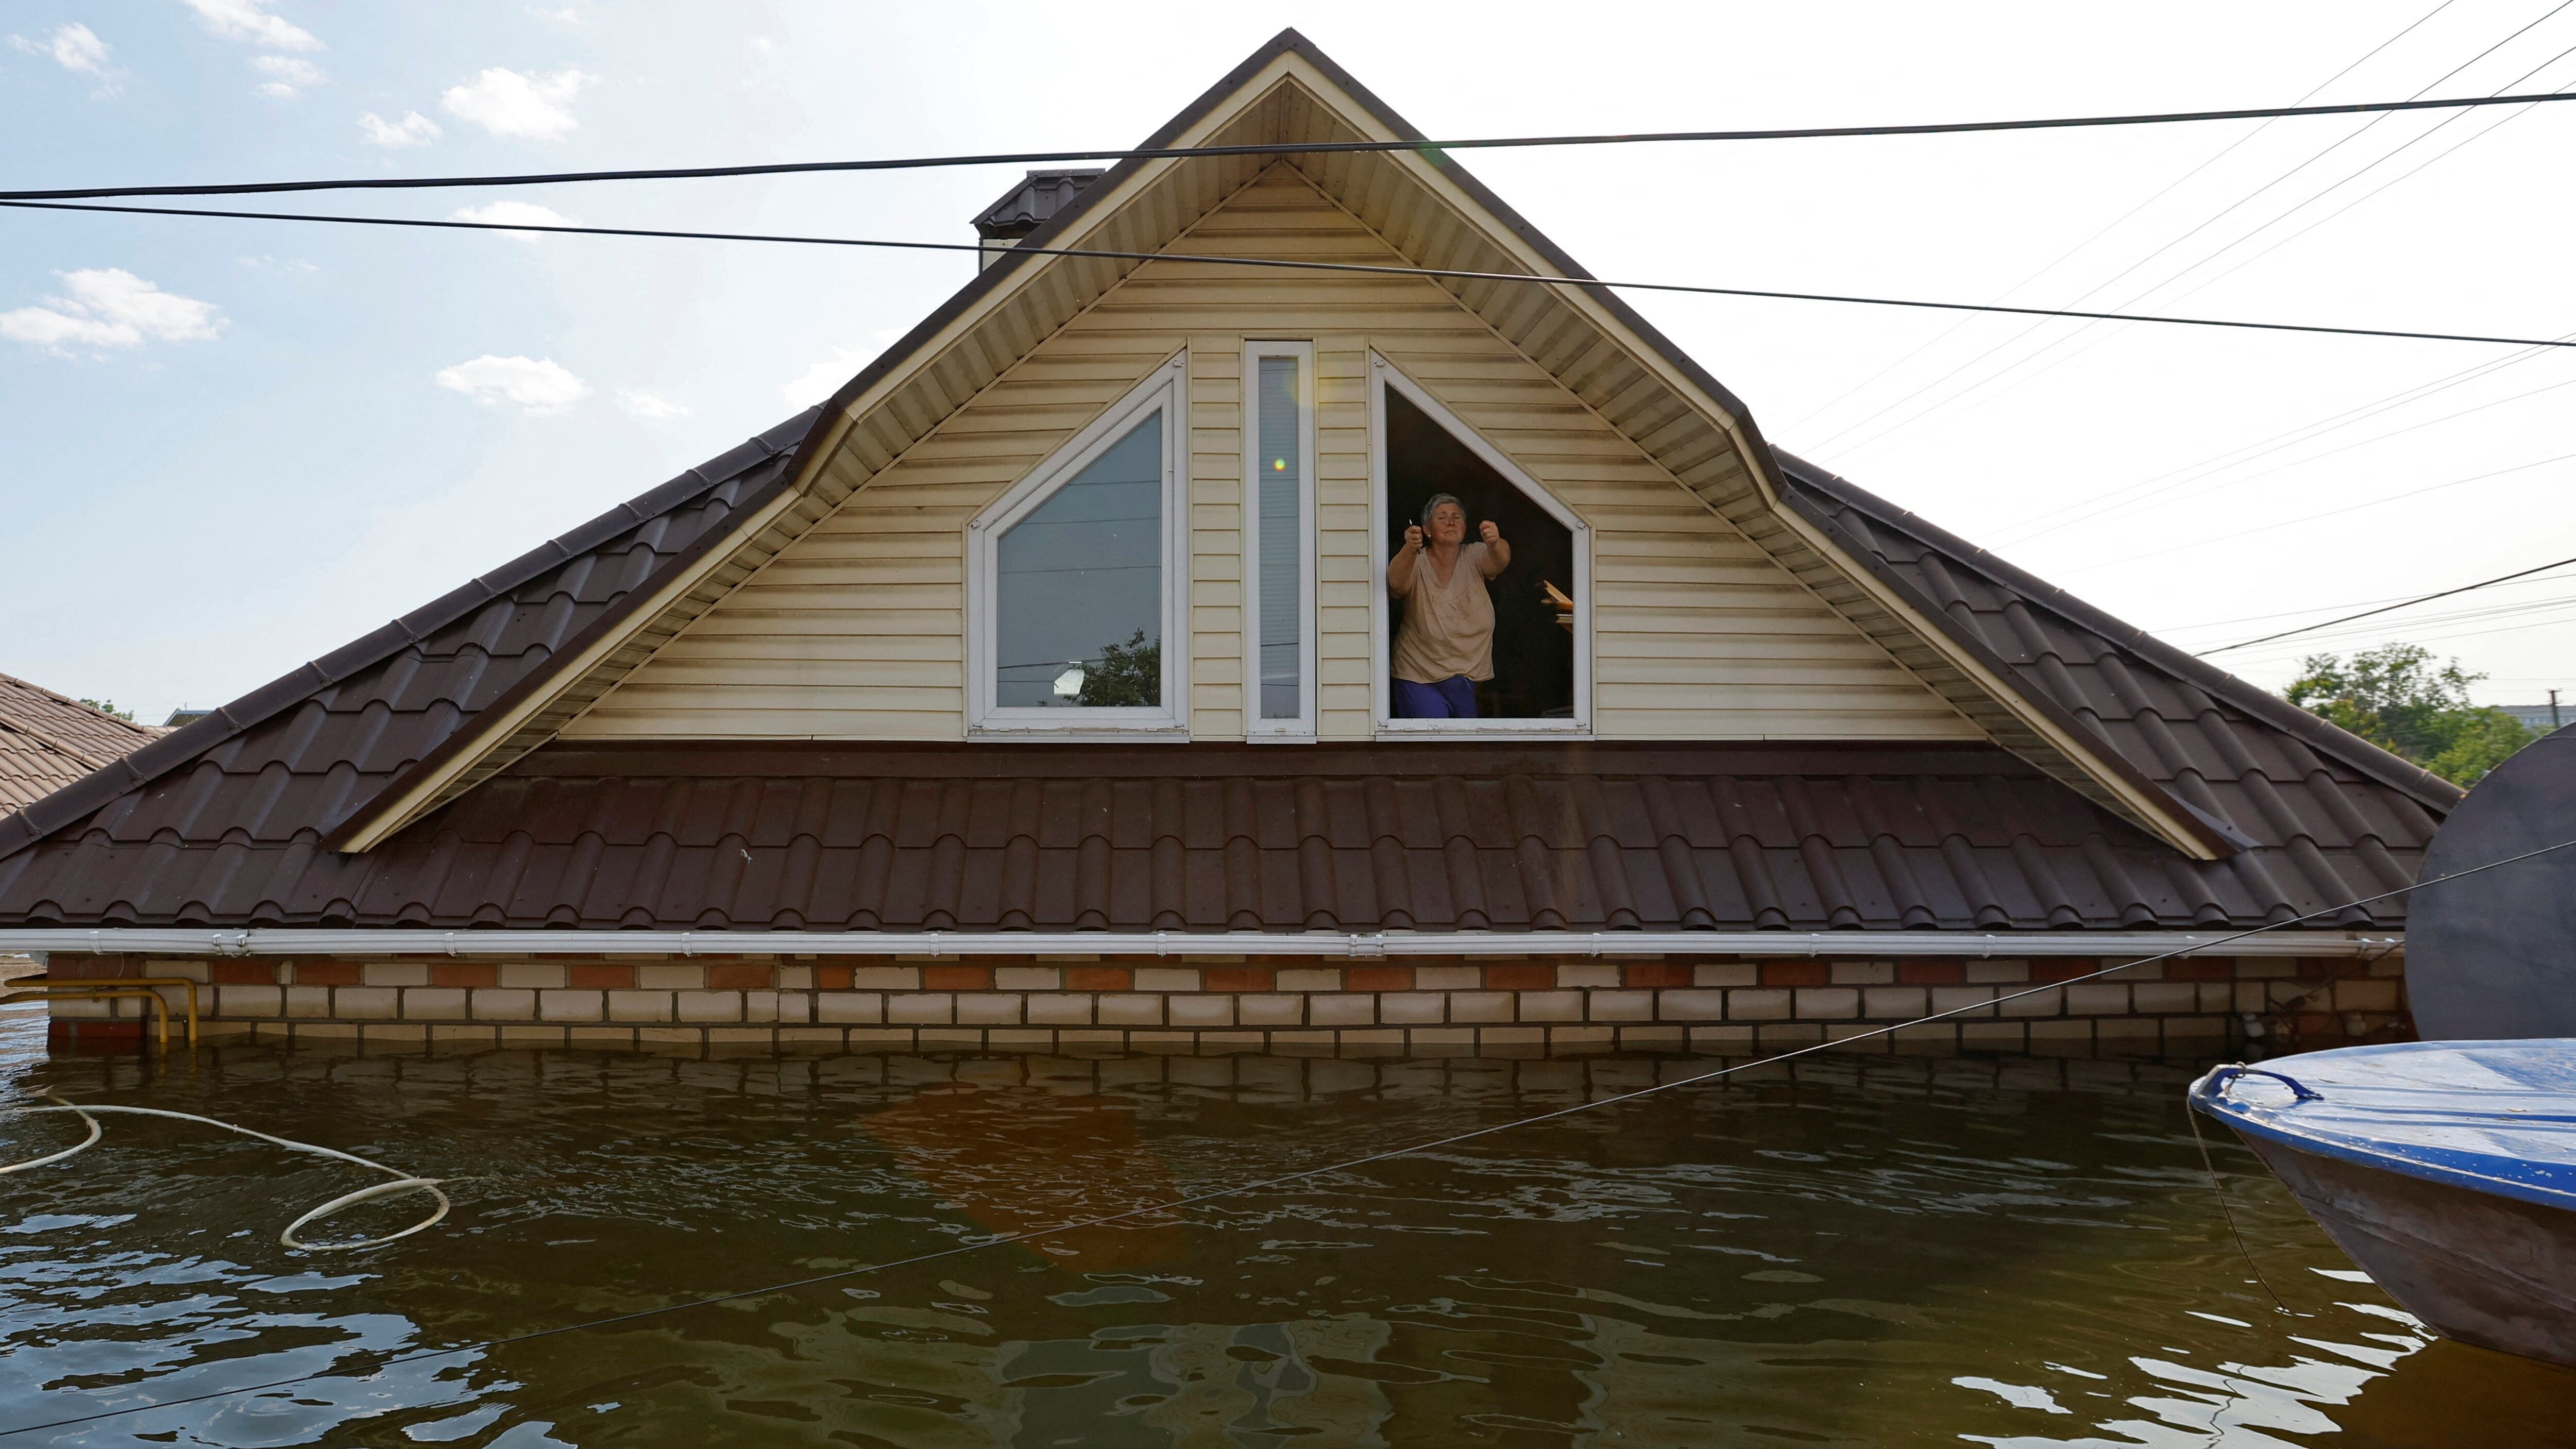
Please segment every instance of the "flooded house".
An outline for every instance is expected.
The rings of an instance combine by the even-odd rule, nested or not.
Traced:
[[[0,818],[0,949],[45,952],[55,976],[188,976],[210,983],[208,1032],[396,1050],[493,1047],[1442,1052],[1751,1048],[1810,1042],[1962,1006],[1973,1014],[1907,1031],[1895,1049],[2208,1051],[2245,1032],[2342,1039],[2402,1027],[2403,899],[2298,917],[2409,882],[2457,788],[2115,619],[1845,479],[1774,448],[1738,397],[1332,61],[1290,31],[1219,80],[1141,148],[1107,171],[1034,173],[976,221],[982,265],[955,295],[829,399],[438,599]],[[136,1033],[117,1002],[58,1002],[57,1043]],[[1995,1007],[1996,994],[2193,948],[2199,953]]]

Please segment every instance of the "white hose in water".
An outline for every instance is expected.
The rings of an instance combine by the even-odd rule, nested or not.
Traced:
[[[72,1103],[48,1094],[54,1105],[0,1108],[0,1118],[67,1111],[80,1117],[88,1125],[88,1135],[82,1142],[50,1154],[0,1166],[1,1175],[63,1161],[100,1141],[104,1131],[93,1114],[114,1113],[159,1117],[199,1123],[257,1139],[292,1150],[332,1158],[388,1174],[394,1181],[372,1185],[331,1199],[298,1217],[279,1234],[279,1241],[287,1248],[310,1251],[343,1251],[382,1245],[437,1225],[453,1206],[439,1186],[445,1179],[426,1179],[346,1152],[284,1138],[196,1114],[146,1107]],[[298,1230],[364,1201],[416,1191],[428,1192],[438,1203],[434,1211],[421,1221],[396,1233],[343,1242],[308,1243],[295,1237]]]

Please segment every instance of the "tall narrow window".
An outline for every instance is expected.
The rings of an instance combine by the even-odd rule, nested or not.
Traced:
[[[1179,640],[1182,508],[1176,485],[1178,360],[1123,399],[971,526],[970,715],[978,729],[1009,731],[1170,731],[1182,724]]]
[[[1311,343],[1255,342],[1247,345],[1245,359],[1246,425],[1246,734],[1252,738],[1313,739],[1315,702],[1313,388]]]

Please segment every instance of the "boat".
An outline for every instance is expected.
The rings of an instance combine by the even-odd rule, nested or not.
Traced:
[[[2435,1332],[2474,1345],[2576,1367],[2576,1038],[2516,1041],[2432,1041],[2349,1047],[2214,1068],[2191,1085],[2190,1105],[2230,1126],[2286,1184],[2311,1216],[2377,1284]]]

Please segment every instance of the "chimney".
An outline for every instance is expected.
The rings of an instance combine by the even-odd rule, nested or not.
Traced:
[[[1098,169],[1033,171],[973,220],[980,240],[979,262],[988,267],[1067,205],[1104,171]]]

